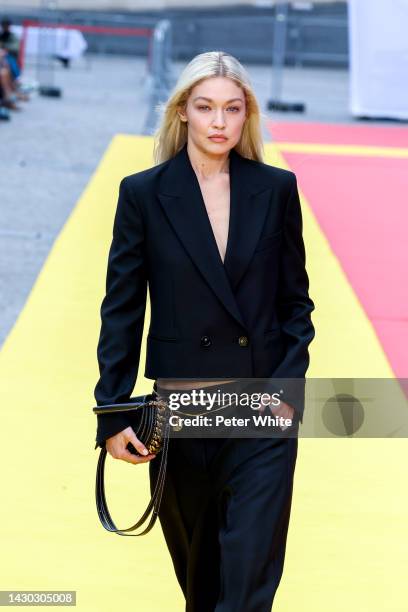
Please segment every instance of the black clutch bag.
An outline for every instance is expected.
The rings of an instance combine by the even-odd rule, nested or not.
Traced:
[[[165,479],[169,436],[169,410],[167,402],[154,391],[152,393],[139,396],[131,397],[128,403],[104,405],[93,407],[94,414],[104,414],[120,412],[126,412],[131,426],[137,437],[146,447],[150,453],[160,454],[160,463],[157,480],[149,504],[140,519],[132,526],[126,529],[118,529],[112,519],[107,506],[104,483],[104,470],[107,453],[106,447],[101,447],[96,474],[96,505],[99,518],[104,528],[119,535],[138,536],[148,533],[152,528],[157,518]],[[127,533],[137,529],[146,522],[151,513],[150,521],[146,528],[140,533]],[[129,441],[127,449],[134,454],[142,456]]]

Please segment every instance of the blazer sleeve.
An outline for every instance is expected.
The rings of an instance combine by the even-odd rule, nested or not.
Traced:
[[[309,296],[309,280],[306,268],[306,259],[305,248],[302,233],[303,228],[302,215],[296,175],[292,172],[292,181],[287,202],[284,224],[284,235],[281,255],[277,296],[277,312],[286,344],[286,351],[284,357],[271,375],[275,378],[286,378],[291,380],[286,381],[281,399],[290,405],[295,409],[295,415],[303,423],[305,376],[310,361],[308,347],[315,335],[315,331],[311,318],[311,314],[315,307],[314,303]]]
[[[144,249],[144,232],[142,216],[138,202],[129,188],[128,176],[120,182],[118,200],[113,227],[113,235],[108,257],[106,284],[106,293],[100,308],[101,326],[97,350],[97,355],[100,377],[93,392],[98,405],[125,402],[129,400],[134,387],[138,371],[146,305],[147,283]],[[124,414],[97,415],[96,448],[104,445],[106,439],[128,427],[129,421]]]

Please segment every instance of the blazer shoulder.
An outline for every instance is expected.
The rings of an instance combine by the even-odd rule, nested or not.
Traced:
[[[287,185],[291,186],[297,181],[296,175],[293,171],[283,168],[269,164],[265,162],[255,160],[247,159],[247,161],[254,169],[260,173],[267,179],[271,179],[276,182]]]
[[[149,192],[154,190],[161,175],[168,165],[170,160],[165,161],[165,162],[125,176],[122,178],[121,183],[128,188],[131,193],[143,194],[145,192]]]

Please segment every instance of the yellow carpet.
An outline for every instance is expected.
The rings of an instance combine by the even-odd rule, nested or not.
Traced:
[[[146,536],[131,539],[106,532],[99,523],[94,502],[94,481],[98,450],[94,450],[95,423],[93,389],[97,379],[96,347],[99,330],[99,308],[104,292],[106,265],[120,178],[152,165],[152,138],[121,135],[116,136],[52,248],[17,321],[0,352],[0,395],[2,410],[0,536],[2,545],[1,590],[77,590],[77,609],[86,612],[113,612],[120,609],[180,612],[185,608],[159,524]],[[408,495],[405,483],[406,440],[364,440],[302,439],[300,443],[285,570],[274,608],[278,612],[342,612],[346,609],[393,612],[406,610],[408,564],[406,556]],[[314,319],[317,331],[311,350],[310,377],[392,377],[392,372],[371,326],[314,219],[306,200],[302,201],[311,296],[316,304]],[[113,516],[121,528],[129,525],[142,513],[148,500],[148,466],[135,466],[108,458],[107,490]],[[152,381],[142,378],[145,356],[143,343],[136,394],[151,390]],[[277,147],[267,144],[268,162],[285,165]],[[149,321],[148,306],[145,333]]]

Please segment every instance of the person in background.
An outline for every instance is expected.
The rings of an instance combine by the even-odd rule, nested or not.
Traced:
[[[3,18],[1,22],[0,41],[0,45],[7,50],[12,57],[18,62],[18,58],[20,42],[18,38],[10,29],[12,22],[7,18]]]
[[[6,106],[15,110],[17,110],[15,103],[17,99],[25,101],[29,100],[28,95],[21,90],[21,84],[20,80],[21,74],[21,70],[18,59],[20,43],[19,38],[9,29],[12,24],[11,20],[7,18],[3,18],[1,22],[0,41],[0,56],[1,66],[3,70],[3,75],[1,84],[5,92]],[[6,80],[6,85],[2,84],[4,79]],[[4,69],[8,67],[8,71]]]
[[[14,92],[11,73],[9,65],[6,58],[7,53],[4,49],[0,48],[0,103],[2,107],[13,110],[20,110],[20,107],[16,104],[17,96]]]

